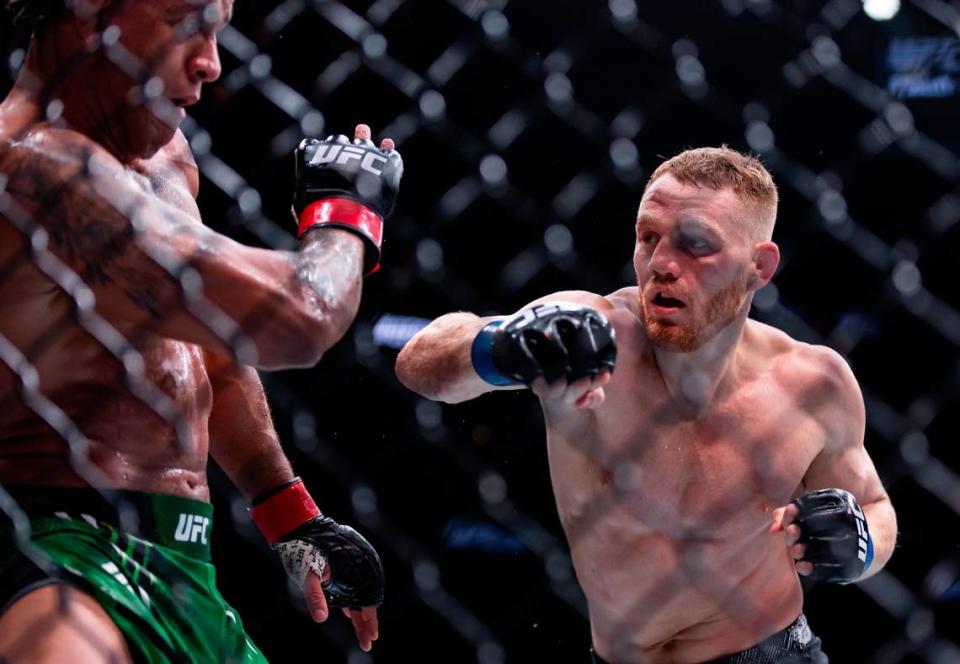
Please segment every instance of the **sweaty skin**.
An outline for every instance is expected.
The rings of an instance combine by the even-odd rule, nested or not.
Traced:
[[[543,408],[552,485],[578,579],[587,597],[594,646],[598,655],[613,663],[696,663],[744,650],[795,621],[804,600],[797,573],[809,574],[795,526],[783,517],[783,507],[793,498],[818,487],[841,487],[857,495],[875,539],[874,574],[891,555],[896,529],[894,513],[863,445],[865,418],[861,394],[847,364],[831,350],[798,342],[780,331],[747,318],[752,292],[769,281],[778,260],[775,245],[751,240],[737,221],[743,213],[731,191],[683,185],[667,174],[653,183],[641,203],[634,260],[640,286],[603,296],[579,291],[554,294],[533,302],[568,301],[593,307],[606,315],[615,329],[618,349],[615,372],[570,383],[532,384]],[[396,374],[405,385],[429,398],[458,403],[494,389],[473,372],[470,353],[473,338],[492,318],[457,312],[437,319],[412,339],[399,354]],[[666,307],[658,294],[673,298]]]
[[[161,95],[148,107],[135,102],[142,86],[88,45],[96,42],[99,15],[66,12],[41,38],[35,33],[17,81],[0,106],[0,410],[0,483],[129,489],[210,500],[206,474],[209,453],[248,499],[289,480],[294,474],[279,444],[256,369],[312,366],[349,329],[360,302],[364,247],[358,236],[336,228],[315,229],[304,235],[298,251],[267,250],[243,246],[204,227],[195,201],[200,177],[188,143],[177,127],[187,107],[199,100],[202,85],[220,76],[216,37],[231,16],[234,0],[164,0],[114,3],[92,0],[83,7],[99,12],[109,5],[121,46],[149,71],[143,79],[162,82]],[[0,616],[0,655],[10,655],[10,637],[42,626],[52,638],[31,640],[23,661],[102,661],[84,654],[84,638],[123,643],[114,625],[93,599],[75,589],[84,629],[77,631],[75,615],[50,616],[43,608],[56,601],[57,588],[48,587],[28,593]],[[378,633],[375,606],[347,612],[362,649],[369,650]],[[312,616],[319,623],[329,615],[319,576],[309,574],[302,589]],[[61,117],[49,118],[48,99],[61,100]],[[129,660],[122,648],[113,652],[119,662]],[[361,124],[356,134],[369,136],[369,128]],[[72,448],[63,435],[73,430]]]
[[[43,50],[34,44],[15,87],[0,106],[0,166],[6,191],[0,195],[0,259],[5,275],[0,284],[0,336],[23,356],[39,377],[36,389],[77,426],[85,439],[72,460],[66,442],[22,396],[18,377],[7,362],[0,362],[0,483],[36,483],[74,486],[99,485],[209,499],[205,474],[213,398],[204,352],[231,356],[239,352],[248,363],[264,368],[311,365],[345,332],[359,304],[362,245],[356,237],[334,229],[307,234],[298,253],[246,248],[203,227],[195,200],[199,183],[197,167],[184,134],[157,119],[150,109],[123,106],[130,82],[99,62],[85,63],[61,84],[65,118],[54,122],[45,120],[40,101],[51,42],[65,50],[81,37],[83,28],[68,24],[49,37]],[[167,50],[138,54],[154,63],[165,90],[181,108],[198,100],[201,85],[219,76],[215,34],[232,12],[232,1],[208,4],[218,22],[190,38],[175,37],[183,24],[205,9],[200,5],[171,1],[130,9],[124,34],[131,46],[171,44]],[[45,248],[92,290],[97,316],[129,341],[139,356],[125,367],[121,349],[109,349],[95,320],[79,321],[74,309],[76,298],[57,284],[57,266],[30,255],[28,236],[44,232]],[[203,283],[202,297],[189,303],[175,275],[188,265]],[[97,82],[100,99],[74,87],[75,78]],[[97,122],[98,113],[113,113],[116,123]],[[222,312],[242,325],[242,329],[223,319]],[[130,217],[137,217],[136,239]]]

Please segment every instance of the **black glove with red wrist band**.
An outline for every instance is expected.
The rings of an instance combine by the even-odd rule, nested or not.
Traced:
[[[312,572],[323,578],[324,569],[329,561],[331,576],[323,588],[329,606],[357,609],[368,606],[380,606],[384,596],[384,572],[380,558],[373,546],[353,528],[336,523],[333,519],[323,516],[306,489],[301,479],[297,477],[256,499],[251,508],[251,517],[271,546],[280,556],[288,575],[300,588],[308,573]]]
[[[403,163],[400,154],[391,147],[392,143],[384,143],[385,149],[378,148],[371,140],[358,138],[351,141],[345,135],[330,136],[323,140],[304,139],[295,151],[295,187],[293,211],[298,222],[298,238],[316,227],[335,227],[356,233],[365,243],[364,274],[378,270],[383,233],[383,222],[393,211],[403,171]]]

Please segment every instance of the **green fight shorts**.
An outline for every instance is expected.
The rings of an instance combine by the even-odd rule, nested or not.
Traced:
[[[5,485],[0,490],[0,612],[31,590],[53,583],[66,583],[92,595],[122,631],[134,661],[152,663],[183,662],[251,663],[268,661],[245,634],[240,618],[217,591],[210,551],[213,506],[209,503],[171,495],[49,487]]]

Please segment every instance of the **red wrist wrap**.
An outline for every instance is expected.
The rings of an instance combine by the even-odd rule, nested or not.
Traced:
[[[322,514],[305,487],[302,480],[298,480],[274,495],[250,509],[251,517],[269,544],[273,545],[282,537],[307,521]]]
[[[318,224],[335,225],[355,228],[379,249],[382,243],[383,223],[382,217],[370,208],[351,199],[345,198],[329,198],[316,201],[306,207],[299,218],[298,239],[310,228]]]

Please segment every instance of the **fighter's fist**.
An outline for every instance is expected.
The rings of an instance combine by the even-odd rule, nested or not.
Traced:
[[[359,235],[367,246],[365,258],[365,272],[371,271],[378,263],[383,232],[383,220],[393,212],[403,170],[403,162],[391,139],[384,139],[379,148],[371,141],[369,126],[357,125],[353,142],[343,135],[330,136],[323,140],[304,139],[295,152],[295,188],[293,210],[299,224],[299,236],[312,228],[323,226],[343,228]]]
[[[530,385],[541,376],[548,384],[563,378],[568,383],[605,373],[613,373],[616,357],[616,347],[614,330],[605,316],[595,309],[578,304],[563,302],[551,302],[526,309],[503,321],[489,325],[480,333],[488,335],[489,348],[488,353],[495,374],[512,382]],[[482,377],[491,382],[498,379],[483,374],[483,348],[478,348],[478,342],[483,342],[479,335],[474,347],[474,365]]]
[[[318,623],[326,620],[330,607],[342,607],[352,622],[362,649],[369,650],[378,636],[377,607],[382,603],[384,595],[384,572],[380,558],[373,546],[353,528],[339,524],[322,514],[299,478],[295,478],[256,499],[251,509],[252,518],[271,546],[279,555],[289,577],[303,592],[311,614]]]
[[[873,545],[864,514],[855,497],[844,489],[830,488],[812,491],[794,500],[781,511],[778,523],[774,522],[774,530],[783,530],[795,559],[798,572],[814,579],[840,583],[848,583],[860,577],[871,564],[873,556]]]

